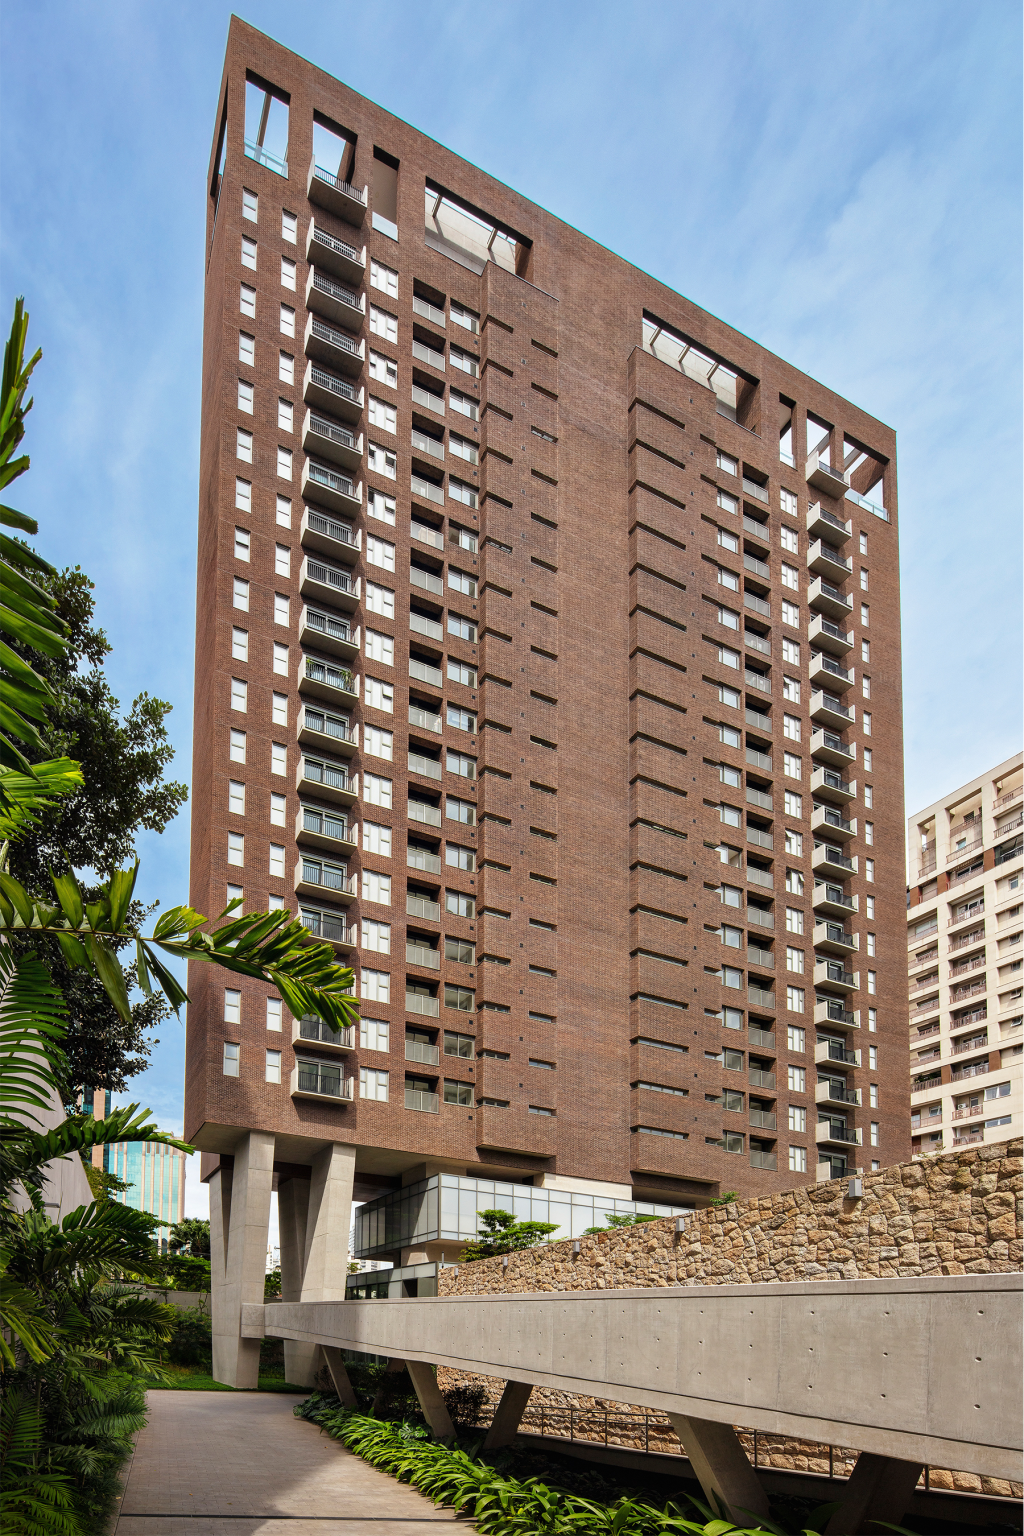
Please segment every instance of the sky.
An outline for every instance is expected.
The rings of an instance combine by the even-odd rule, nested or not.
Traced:
[[[258,0],[239,13],[248,21],[888,423],[898,431],[907,809],[915,811],[1020,749],[1020,8],[1016,0],[862,0],[843,6],[788,0],[510,0],[392,0],[388,7]],[[205,185],[230,8],[219,0],[90,0],[90,4],[8,0],[0,20],[0,317],[24,293],[31,316],[30,345],[43,347],[26,445],[33,463],[14,503],[40,520],[39,550],[59,565],[80,564],[96,582],[97,616],[113,644],[107,676],[125,704],[144,690],[173,703],[174,778],[190,777]],[[164,834],[141,837],[141,894],[169,906],[188,895],[188,810]],[[168,1021],[149,1069],[130,1086],[168,1128],[181,1130],[184,1028]],[[191,1175],[188,1207],[202,1211],[206,1195]]]

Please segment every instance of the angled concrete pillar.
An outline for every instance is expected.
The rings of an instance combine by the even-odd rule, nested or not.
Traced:
[[[282,1302],[299,1302],[302,1298],[302,1283],[305,1264],[306,1233],[310,1185],[310,1179],[298,1177],[279,1182],[278,1197]],[[316,1359],[319,1346],[292,1340],[284,1340],[285,1381],[300,1386],[313,1386],[316,1371]]]
[[[746,1523],[748,1515],[769,1516],[769,1506],[765,1492],[731,1425],[669,1413],[669,1417],[705,1494],[720,1517],[733,1519],[737,1523]]]
[[[516,1435],[533,1389],[533,1385],[508,1379],[484,1442],[484,1450],[492,1450],[510,1444]]]
[[[233,1169],[228,1182],[221,1170],[211,1180],[211,1270],[220,1267],[223,1277],[211,1294],[213,1373],[215,1380],[237,1388],[255,1388],[258,1384],[260,1340],[240,1338],[242,1304],[263,1304],[275,1140],[273,1133],[250,1131],[235,1146]],[[220,1230],[214,1238],[214,1220]]]
[[[324,1362],[329,1373],[337,1395],[345,1408],[358,1409],[358,1402],[342,1356],[342,1350],[336,1346],[322,1345],[321,1349]]]
[[[861,1452],[843,1491],[841,1507],[834,1513],[826,1528],[826,1536],[851,1536],[873,1529],[872,1521],[900,1522],[923,1470],[923,1465],[865,1452]]]
[[[328,1142],[314,1158],[310,1179],[290,1178],[281,1184],[278,1191],[281,1247],[282,1301],[333,1301],[345,1299],[356,1147],[348,1144]],[[313,1387],[322,1361],[320,1346],[285,1340],[285,1379],[296,1386]]]
[[[430,1363],[407,1360],[406,1365],[424,1416],[431,1431],[437,1440],[454,1437],[455,1431],[446,1406],[437,1384],[434,1368]]]
[[[230,1218],[233,1173],[231,1168],[221,1166],[216,1169],[209,1179],[211,1240],[211,1320],[218,1316],[218,1310],[223,1308],[227,1269],[227,1247]]]

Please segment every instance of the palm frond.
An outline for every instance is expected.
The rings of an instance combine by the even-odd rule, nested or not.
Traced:
[[[46,1109],[54,1105],[58,1073],[64,1057],[59,1045],[65,1034],[66,1007],[44,964],[31,952],[18,952],[8,945],[0,946],[0,1123],[11,1124],[13,1110],[18,1109],[23,1119],[27,1107]]]

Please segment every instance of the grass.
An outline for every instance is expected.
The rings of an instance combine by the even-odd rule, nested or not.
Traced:
[[[214,1380],[209,1366],[204,1364],[186,1366],[165,1364],[163,1368],[169,1378],[166,1382],[150,1381],[146,1383],[148,1390],[184,1390],[230,1392],[250,1389],[236,1389]],[[267,1374],[261,1373],[258,1379],[258,1390],[308,1395],[309,1388],[286,1383],[282,1374],[271,1373]]]

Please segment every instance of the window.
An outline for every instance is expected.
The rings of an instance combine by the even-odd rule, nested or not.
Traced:
[[[393,433],[397,431],[397,412],[395,406],[372,396],[368,400],[368,419],[371,425],[381,428]]]
[[[244,866],[244,834],[228,832],[228,848],[227,861],[229,865],[240,867]]]
[[[736,827],[740,826],[742,821],[741,813],[737,808],[724,804],[719,806],[719,815],[720,819],[724,824]]]
[[[229,803],[228,808],[230,813],[245,816],[245,796],[246,788],[244,782],[231,780],[229,784]]]
[[[448,567],[448,585],[450,589],[460,592],[470,597],[477,597],[477,581],[475,576],[452,567]]]
[[[272,825],[285,826],[287,805],[286,796],[279,793],[272,793],[270,797],[270,821]]]
[[[861,645],[861,657],[864,662],[870,662],[870,642],[867,640],[862,640]]]
[[[239,427],[236,432],[236,457],[243,462],[253,463],[253,433]]]
[[[444,1007],[460,1011],[473,1012],[475,1007],[475,992],[471,989],[445,983],[444,990]]]
[[[796,530],[786,526],[782,526],[780,530],[780,536],[782,547],[786,550],[795,554],[799,553],[799,538]]]
[[[453,433],[449,433],[448,449],[451,454],[473,464],[478,464],[478,449],[472,442]],[[474,500],[470,505],[477,505]]]
[[[473,1087],[471,1084],[445,1079],[443,1089],[443,1102],[448,1103],[473,1106],[474,1101]]]
[[[282,209],[282,238],[291,243],[297,243],[297,215]]]
[[[251,482],[236,476],[235,489],[235,508],[247,513],[251,512]]]
[[[377,565],[391,572],[395,571],[395,545],[391,542],[367,533],[366,540],[366,557],[369,562]]]
[[[786,967],[789,971],[802,974],[804,971],[804,951],[800,949],[792,947],[787,947],[786,952]]]
[[[367,580],[364,591],[364,600],[367,611],[387,618],[394,619],[394,592]]]
[[[452,300],[449,304],[449,311],[452,322],[468,330],[474,334],[479,334],[479,317],[472,311]]]
[[[865,698],[871,698],[871,682],[870,677],[862,675],[862,696]]]
[[[719,892],[722,903],[727,906],[739,909],[742,905],[742,893],[740,889],[732,886],[723,884],[720,888]]]
[[[371,260],[371,285],[376,288],[397,298],[398,292],[398,272],[375,260]]]
[[[721,489],[717,490],[717,504],[719,508],[735,516],[738,512],[739,503],[736,497]]]
[[[738,989],[742,988],[743,982],[743,974],[741,970],[727,966],[722,966],[721,979],[723,985],[731,989]]]
[[[272,722],[276,725],[288,726],[288,695],[275,691],[272,696]]]
[[[873,1083],[869,1085],[869,1107],[875,1108],[879,1108],[879,1088],[877,1084]]]
[[[367,1067],[360,1067],[359,1074],[360,1097],[364,1099],[371,1099],[383,1102],[388,1101],[388,1087],[389,1073],[385,1070],[376,1069]],[[386,1044],[382,1049],[387,1049]]]
[[[872,749],[865,747],[863,750],[863,764],[865,772],[871,772],[873,769],[873,756]]]
[[[393,388],[397,388],[398,382],[398,373],[397,364],[386,356],[375,351],[371,350],[369,354],[369,375],[375,382],[382,383]]]
[[[725,627],[735,630],[739,630],[739,614],[735,611],[721,605],[718,609],[718,621]]]
[[[265,1082],[279,1084],[281,1080],[281,1065],[282,1055],[281,1051],[266,1049]]]
[[[790,1105],[788,1109],[788,1129],[793,1132],[806,1133],[806,1108],[802,1106]]]
[[[802,895],[804,891],[804,885],[803,876],[800,871],[792,869],[787,869],[786,874],[786,889],[788,893]]]
[[[278,446],[277,451],[277,473],[279,478],[283,478],[290,481],[292,477],[292,450]]]
[[[248,632],[236,626],[232,628],[232,658],[246,662],[248,661]]]
[[[390,857],[392,853],[392,830],[390,826],[379,824],[364,820],[362,830],[362,846],[364,851],[373,853],[383,857]]]
[[[245,680],[236,678],[231,678],[231,709],[241,712],[247,712],[247,684]]]
[[[801,1173],[807,1173],[807,1156],[805,1148],[792,1146],[788,1148],[789,1171]]]
[[[393,688],[391,684],[375,678],[367,676],[364,681],[364,700],[366,705],[384,712],[392,713],[394,696]]]
[[[719,662],[731,668],[738,669],[740,664],[740,653],[728,647],[720,645],[717,649],[717,654]]]
[[[794,665],[799,665],[800,661],[800,643],[784,638],[782,642],[782,646],[783,660]]]
[[[796,628],[800,628],[800,621],[799,610],[797,606],[787,601],[783,600],[781,604],[781,614],[783,623]]]
[[[464,917],[475,917],[475,897],[465,893],[448,889],[445,894],[445,909],[448,914]]]
[[[862,603],[860,609],[861,624],[866,627],[869,625],[869,605]]]
[[[250,536],[248,530],[236,526],[234,538],[234,558],[247,562],[250,558]]]
[[[859,575],[859,583],[861,590],[868,591],[868,572],[865,568],[860,568]]]
[[[285,864],[286,852],[284,846],[271,843],[269,847],[269,874],[271,878],[280,879],[285,878]]]
[[[367,951],[385,954],[390,954],[390,942],[391,926],[387,923],[372,921],[364,917],[361,926],[361,947]]]
[[[449,633],[475,644],[477,637],[477,627],[476,622],[449,611],[448,620],[448,629]]]
[[[369,312],[370,319],[369,328],[371,333],[393,343],[397,343],[398,325],[396,317],[376,306],[371,304]]]
[[[743,936],[743,930],[723,924],[720,930],[720,937],[723,944],[729,947],[741,948]]]
[[[447,771],[472,779],[476,779],[476,759],[448,748],[446,756],[446,763]]]
[[[739,770],[728,765],[724,764],[718,764],[718,774],[720,781],[733,787],[740,787],[741,783],[741,775]]]
[[[880,1146],[880,1122],[870,1122],[870,1133],[869,1144],[874,1147]]]
[[[452,389],[449,392],[449,404],[453,410],[468,417],[472,420],[478,420],[479,414],[478,402]]]
[[[476,870],[476,855],[474,849],[449,843],[446,846],[446,856],[445,861],[447,865],[469,871]]]
[[[239,1077],[239,1061],[240,1047],[238,1043],[225,1042],[223,1048],[223,1075],[234,1077]]]
[[[367,870],[363,870],[361,875],[362,887],[362,899],[384,905],[391,905],[391,875]]]
[[[274,600],[274,622],[287,628],[290,623],[290,600],[285,594],[275,593]]]
[[[866,916],[869,920],[873,920],[875,916],[875,898],[872,896],[866,896]]]
[[[718,567],[718,583],[726,587],[732,591],[738,591],[740,583],[738,575],[727,568]]]
[[[266,998],[266,1026],[268,1030],[278,1032],[282,1030],[283,1017],[281,1000],[277,998]]]
[[[742,745],[741,732],[735,728],[721,723],[717,728],[719,741],[723,744],[738,748]]]
[[[802,1026],[787,1025],[787,1048],[792,1052],[804,1053],[806,1046],[806,1032]]]
[[[472,377],[479,377],[479,366],[475,357],[459,348],[454,346],[449,346],[449,357],[452,367],[465,372]]]
[[[281,285],[293,292],[296,288],[296,262],[292,259],[282,255],[281,260]]]
[[[801,695],[800,688],[800,680],[789,676],[784,676],[783,681],[783,698],[794,703],[799,703]]]
[[[367,462],[368,468],[381,475],[392,479],[396,478],[396,455],[391,451],[378,444],[368,443],[367,448]]]
[[[273,642],[273,670],[276,675],[288,676],[288,666],[289,648],[286,643]]]
[[[293,431],[293,407],[291,402],[283,398],[278,399],[278,426],[280,430],[289,432]],[[290,478],[290,471],[286,478]]]
[[[364,638],[364,651],[367,658],[390,666],[394,665],[394,643],[393,638],[382,633],[367,629]]]
[[[251,319],[256,317],[256,290],[243,282],[240,286],[240,312]],[[250,337],[250,342],[255,339]]]
[[[476,825],[476,807],[475,803],[463,800],[449,795],[446,799],[446,817],[468,825]]]
[[[789,714],[784,714],[783,720],[784,724],[783,734],[787,739],[799,742],[801,739],[801,721],[799,717]]]
[[[368,725],[364,725],[363,732],[363,750],[365,754],[376,756],[388,761],[393,759],[393,733]]]
[[[739,540],[736,535],[721,528],[717,530],[717,541],[720,546],[734,553],[739,553]]]
[[[804,914],[802,910],[790,907],[786,907],[786,931],[792,933],[802,935],[804,932]]]
[[[787,827],[785,830],[785,852],[790,855],[802,857],[802,847],[803,839],[802,834]]]
[[[787,1009],[792,1012],[803,1012],[804,1008],[805,994],[804,989],[793,986],[787,986]]]
[[[794,590],[798,590],[799,586],[799,573],[797,568],[785,563],[781,563],[781,579],[783,585]]]
[[[233,989],[225,989],[224,996],[224,1022],[231,1024],[240,1024],[241,999],[241,992]]]
[[[472,733],[476,732],[476,713],[448,703],[446,711],[446,720],[448,725]]]
[[[739,708],[741,704],[741,697],[739,691],[724,684],[717,685],[717,694],[719,702],[725,705],[735,708]]]
[[[868,1060],[869,1069],[874,1070],[878,1067],[878,1047],[871,1044],[868,1048],[868,1052],[869,1062]]]
[[[246,735],[244,731],[231,729],[230,734],[229,756],[231,761],[239,762],[244,764],[246,760]]]
[[[256,270],[257,266],[257,241],[249,236],[241,236],[241,265],[247,269]]]
[[[361,968],[360,999],[365,1002],[378,1002],[384,1004],[390,1004],[390,974],[373,969]]]
[[[447,663],[447,675],[448,679],[473,688],[477,687],[477,669],[469,664],[448,658]]]
[[[239,347],[238,356],[240,361],[250,366],[254,366],[255,337],[245,332],[239,332]],[[251,412],[252,408],[251,397],[251,385],[250,388],[249,406],[245,407]],[[241,397],[238,402],[241,406]]]
[[[475,964],[475,945],[471,942],[452,936],[446,936],[444,950],[446,960],[448,960],[470,965]]]
[[[806,1092],[806,1070],[803,1066],[790,1065],[787,1069],[787,1078],[789,1091]]]
[[[361,1018],[359,1022],[359,1042],[361,1048],[387,1052],[389,1048],[389,1023],[384,1021]]]
[[[396,501],[394,497],[390,496],[379,490],[371,490],[367,496],[367,508],[370,516],[391,526],[395,526],[396,516]]]
[[[802,795],[786,790],[784,793],[784,807],[786,815],[796,818],[802,818]]]
[[[363,797],[365,802],[385,808],[392,808],[392,791],[393,785],[391,780],[371,773],[363,773]]]
[[[294,338],[295,334],[295,308],[282,303],[280,307],[280,318],[279,329],[282,334]]]
[[[718,468],[724,472],[734,476],[738,473],[738,461],[730,455],[719,449],[716,453],[716,464]]]
[[[867,973],[868,982],[867,989],[869,995],[874,995],[877,991],[877,971],[869,969]]]
[[[873,883],[875,878],[875,863],[874,859],[869,859],[865,858],[865,880],[870,883]]]

